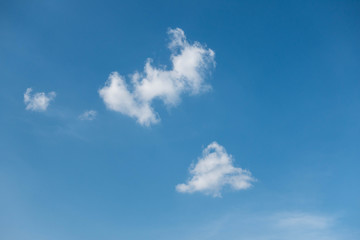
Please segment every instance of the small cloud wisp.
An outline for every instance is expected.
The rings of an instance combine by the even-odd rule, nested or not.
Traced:
[[[53,91],[46,94],[47,93],[42,92],[31,94],[32,90],[32,88],[27,88],[27,89],[24,95],[24,102],[26,106],[26,110],[35,111],[41,112],[46,111],[50,103],[50,101],[54,100],[56,93],[54,92]]]
[[[79,116],[79,119],[82,120],[86,120],[91,121],[95,119],[97,115],[97,112],[94,110],[88,110],[90,111],[86,111]]]

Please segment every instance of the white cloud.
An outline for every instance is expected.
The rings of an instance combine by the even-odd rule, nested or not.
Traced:
[[[252,186],[251,182],[255,181],[250,172],[241,168],[237,168],[233,166],[233,157],[227,153],[224,147],[215,142],[210,144],[203,150],[202,155],[196,164],[191,166],[190,171],[191,177],[186,184],[179,184],[176,186],[176,190],[183,193],[201,192],[216,197],[220,197],[222,188],[227,185],[231,186],[235,190],[243,190]]]
[[[83,120],[94,120],[96,118],[97,114],[97,112],[93,110],[88,110],[90,111],[86,111],[78,117],[80,118],[78,119]]]
[[[56,94],[54,91],[47,93],[41,92],[33,94],[31,94],[32,90],[31,88],[27,88],[27,89],[24,95],[24,102],[26,106],[26,110],[37,111],[46,111],[47,107],[48,108],[50,101],[51,101],[55,98]]]
[[[187,93],[194,95],[208,90],[212,87],[204,82],[204,78],[206,74],[206,70],[215,65],[214,59],[215,55],[214,51],[206,48],[197,42],[190,44],[186,39],[184,32],[179,28],[168,30],[171,41],[168,46],[171,51],[170,59],[172,63],[172,69],[160,68],[153,67],[151,58],[147,60],[143,72],[137,72],[132,75],[130,90],[124,77],[115,72],[111,73],[104,87],[99,90],[99,94],[108,109],[119,112],[134,118],[142,125],[148,126],[156,123],[160,121],[160,117],[151,106],[154,99],[158,99],[168,106],[175,106],[180,102],[182,94]]]

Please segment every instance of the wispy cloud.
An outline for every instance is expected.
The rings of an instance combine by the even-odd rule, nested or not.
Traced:
[[[346,239],[345,235],[348,235],[349,239],[352,239],[347,232],[337,226],[337,219],[333,216],[315,213],[298,211],[292,211],[288,212],[280,212],[267,216],[263,216],[264,222],[259,217],[254,219],[254,221],[258,220],[260,227],[264,230],[262,234],[258,234],[258,239],[267,239],[269,238],[283,240],[287,239],[298,240],[308,239],[329,240],[335,240]]]
[[[201,192],[216,197],[220,197],[222,188],[227,185],[231,186],[235,190],[243,190],[252,186],[252,182],[255,181],[250,172],[241,168],[237,168],[233,166],[233,157],[227,153],[224,147],[215,142],[210,144],[203,150],[202,155],[198,160],[198,162],[190,167],[190,174],[191,176],[187,183],[177,185],[176,190],[183,193]]]
[[[56,93],[52,91],[52,92],[47,93],[47,94],[43,92],[39,92],[34,94],[31,94],[32,90],[32,88],[27,88],[27,89],[24,95],[24,102],[26,106],[26,110],[37,111],[41,112],[42,111],[46,111],[50,103],[50,101],[54,100]]]
[[[79,119],[82,120],[90,120],[90,121],[95,119],[97,115],[97,112],[94,110],[88,110],[90,111],[86,111],[79,116]]]
[[[213,50],[206,48],[198,42],[190,44],[187,40],[183,30],[178,28],[167,31],[171,40],[168,47],[171,51],[172,70],[168,70],[165,68],[157,68],[152,66],[152,60],[148,59],[145,65],[143,72],[135,72],[131,78],[131,86],[129,91],[125,78],[120,75],[116,72],[111,73],[104,87],[99,90],[99,94],[108,109],[122,113],[136,119],[141,125],[148,126],[156,123],[160,121],[159,114],[152,108],[152,101],[159,98],[166,106],[175,106],[180,102],[182,94],[189,93],[194,95],[210,89],[210,85],[204,83],[204,78],[208,69],[215,64],[214,58],[215,54]]]
[[[277,214],[277,215],[273,217],[278,220],[276,222],[278,227],[283,228],[294,228],[321,229],[325,229],[331,227],[332,223],[333,223],[334,219],[326,216],[323,216],[311,214],[300,212],[291,212],[289,213],[285,213]]]
[[[219,239],[236,240],[240,239],[257,240],[303,240],[307,239],[326,240],[352,240],[359,239],[359,232],[355,229],[348,228],[343,225],[340,218],[333,215],[319,213],[299,211],[285,211],[261,213],[252,213],[233,210],[234,211],[214,219],[208,219],[204,222],[191,222],[191,224],[180,227],[176,226],[176,231],[182,233],[172,237],[172,239],[179,240],[191,239],[202,240],[215,240]],[[159,239],[168,239],[172,232]]]

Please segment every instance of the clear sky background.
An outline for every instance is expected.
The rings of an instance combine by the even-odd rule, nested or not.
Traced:
[[[0,240],[73,240],[77,239],[190,240],[289,240],[311,239],[324,240],[359,239],[360,215],[360,1],[52,1],[4,1],[0,1],[0,188]],[[157,98],[152,105],[162,120],[149,126],[140,125],[134,118],[107,108],[98,91],[103,88],[110,73],[116,71],[125,77],[143,69],[147,58],[151,58],[153,67],[171,69],[168,29],[182,28],[190,44],[199,41],[204,49],[211,48],[215,53],[216,66],[206,72],[204,80],[212,89],[196,94],[184,93],[176,106],[169,107]],[[250,188],[239,190],[226,186],[221,189],[221,197],[201,192],[183,193],[176,190],[176,186],[190,179],[189,167],[197,162],[205,148],[215,140],[233,156],[233,167],[249,170],[256,180]],[[54,91],[56,95],[44,111],[25,110],[24,95],[27,88],[33,88],[33,93]],[[79,117],[89,109],[97,113],[92,121]]]

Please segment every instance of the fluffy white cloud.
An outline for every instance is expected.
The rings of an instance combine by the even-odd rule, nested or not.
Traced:
[[[255,181],[250,172],[241,168],[237,168],[233,166],[233,157],[227,153],[224,147],[215,142],[210,144],[203,150],[202,155],[198,160],[198,162],[190,167],[191,178],[184,184],[179,184],[176,186],[176,190],[183,193],[201,192],[216,197],[220,197],[222,188],[227,185],[231,186],[234,190],[241,190],[246,189],[252,186],[251,182]]]
[[[46,111],[46,110],[49,105],[50,101],[51,101],[55,98],[56,94],[55,92],[51,92],[47,93],[41,92],[33,94],[31,94],[32,90],[31,88],[27,88],[27,89],[24,95],[24,102],[26,106],[26,110],[37,111]]]
[[[83,120],[90,120],[90,121],[95,119],[97,114],[97,112],[93,110],[88,110],[90,111],[86,111],[78,117],[80,118],[78,119]]]
[[[179,28],[168,30],[171,41],[168,47],[171,51],[171,57],[172,67],[169,71],[165,68],[157,68],[152,66],[152,60],[148,59],[145,65],[143,73],[137,72],[131,76],[131,85],[130,90],[125,79],[116,72],[111,73],[104,87],[99,90],[99,94],[108,109],[116,111],[134,118],[142,125],[148,126],[160,121],[159,115],[154,110],[151,105],[154,99],[158,99],[168,106],[175,106],[180,102],[182,94],[186,93],[193,94],[198,94],[211,88],[211,87],[203,81],[207,71],[210,67],[215,65],[214,59],[215,55],[214,51],[206,48],[197,42],[190,44],[186,39],[184,32]]]

